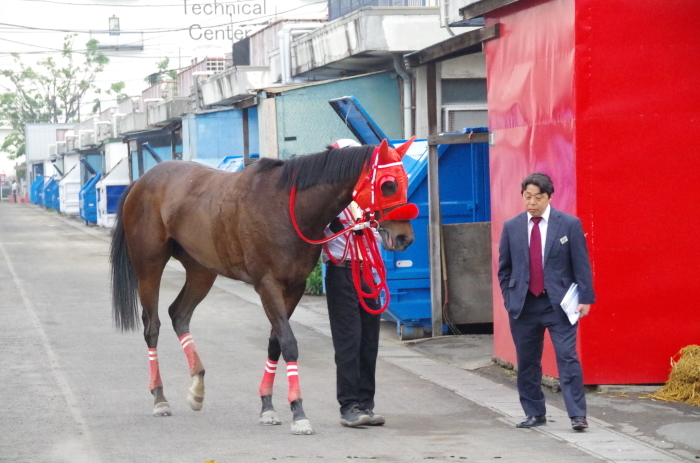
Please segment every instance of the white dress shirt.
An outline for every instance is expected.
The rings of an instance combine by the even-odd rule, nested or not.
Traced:
[[[548,205],[542,216],[542,220],[539,222],[539,226],[541,238],[541,245],[543,265],[544,265],[544,257],[546,238],[551,207],[552,206]],[[528,245],[530,244],[530,240],[533,226],[534,226],[534,222],[532,220],[533,216],[527,211],[528,221]]]

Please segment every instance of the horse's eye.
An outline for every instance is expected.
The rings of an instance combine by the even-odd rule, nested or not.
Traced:
[[[393,176],[388,175],[381,178],[379,182],[383,197],[390,197],[398,192],[398,184],[396,180]]]

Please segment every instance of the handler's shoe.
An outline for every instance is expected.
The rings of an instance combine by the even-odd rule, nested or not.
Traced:
[[[347,427],[352,427],[363,426],[371,424],[371,417],[364,411],[360,410],[358,406],[354,405],[348,410],[341,414],[340,424]]]
[[[577,431],[582,431],[588,428],[588,424],[585,416],[577,416],[571,418],[571,424],[573,429]]]
[[[370,420],[369,425],[372,426],[381,426],[385,424],[385,420],[384,416],[373,413],[373,409],[367,409],[363,411],[370,417]]]

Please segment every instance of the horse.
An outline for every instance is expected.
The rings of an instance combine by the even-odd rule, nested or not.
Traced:
[[[111,267],[113,318],[117,328],[126,331],[138,329],[139,299],[145,339],[149,353],[150,375],[149,388],[154,398],[153,416],[170,416],[171,408],[165,397],[159,369],[157,347],[160,324],[158,310],[160,282],[165,265],[172,256],[181,262],[186,272],[186,283],[167,311],[188,360],[192,382],[187,399],[191,408],[197,412],[203,406],[205,369],[197,352],[189,327],[194,310],[209,292],[218,275],[242,281],[252,285],[259,295],[271,327],[267,362],[259,390],[262,406],[259,422],[267,425],[282,424],[272,404],[272,388],[278,360],[281,354],[286,362],[289,387],[288,401],[293,415],[291,429],[293,434],[313,434],[313,429],[304,412],[298,378],[298,346],[288,321],[305,291],[306,279],[319,261],[322,246],[306,241],[323,239],[325,227],[356,197],[360,184],[370,185],[372,197],[394,197],[407,178],[402,166],[399,173],[384,176],[375,181],[377,170],[371,177],[372,164],[399,165],[412,139],[394,150],[385,141],[378,147],[371,145],[333,149],[285,160],[264,158],[239,172],[223,172],[193,162],[169,161],[158,164],[130,185],[121,198],[113,231],[110,256]],[[404,251],[415,239],[409,219],[391,216],[394,205],[375,212],[388,215],[377,226],[386,250]],[[289,203],[290,192],[297,193],[293,203]],[[365,213],[375,213],[367,207]]]

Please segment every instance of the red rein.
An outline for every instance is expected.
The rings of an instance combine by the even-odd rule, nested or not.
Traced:
[[[304,237],[295,218],[295,210],[296,186],[291,188],[290,199],[290,217],[294,228],[299,237],[310,244],[322,244],[326,248],[325,244],[343,234],[349,234],[342,260],[337,261],[327,252],[332,262],[337,263],[344,261],[349,252],[354,286],[359,297],[361,305],[370,314],[380,314],[388,308],[390,298],[386,278],[386,270],[380,254],[374,233],[369,227],[369,221],[359,222],[355,226],[359,224],[368,224],[359,230],[361,235],[353,234],[354,226],[350,226],[333,235],[322,240],[311,240]],[[365,302],[365,298],[377,299],[382,291],[384,291],[385,297],[384,303],[380,309],[376,310],[371,309]],[[362,289],[362,278],[370,289],[370,293],[365,293]],[[375,272],[379,281],[375,283],[374,276]]]

